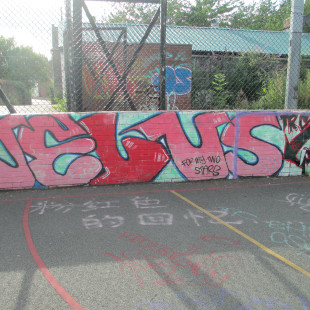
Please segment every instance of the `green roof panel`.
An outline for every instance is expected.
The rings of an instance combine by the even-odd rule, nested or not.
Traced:
[[[289,40],[289,31],[273,31],[251,30],[223,28],[196,27],[174,26],[167,26],[166,40],[167,44],[171,44],[192,45],[192,50],[198,52],[206,52],[210,51],[219,52],[237,52],[260,51],[272,54],[288,54]],[[149,25],[116,24],[104,23],[99,23],[96,25],[100,28],[102,37],[106,41],[115,42],[122,31],[118,28],[127,28],[127,40],[129,44],[136,44],[140,42],[148,26]],[[160,26],[155,24],[146,42],[149,44],[160,44]],[[302,34],[302,55],[310,55],[310,34]],[[83,38],[84,41],[92,41],[97,40],[93,31],[84,31]],[[90,24],[84,24],[84,28],[90,28]],[[119,30],[110,30],[114,28]]]

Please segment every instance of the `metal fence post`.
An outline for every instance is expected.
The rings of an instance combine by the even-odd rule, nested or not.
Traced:
[[[161,12],[160,19],[160,57],[161,61],[160,80],[160,110],[165,110],[166,108],[166,30],[167,8],[167,0],[161,0],[160,3],[160,8]]]
[[[73,53],[72,71],[73,85],[73,97],[74,101],[72,103],[74,111],[82,111],[83,98],[82,69],[82,60],[83,56],[82,45],[82,4],[81,0],[73,0],[73,47],[72,45]]]
[[[300,69],[301,47],[301,43],[303,24],[304,0],[293,0],[292,5],[291,21],[290,30],[290,40],[288,60],[287,80],[286,85],[285,108],[288,109],[297,109],[298,99],[298,92]]]
[[[65,5],[65,26],[63,36],[64,59],[65,82],[66,97],[67,109],[68,111],[72,111],[72,89],[71,84],[72,86],[71,75],[72,77],[71,70],[71,64],[72,56],[71,52],[72,42],[72,23],[71,4],[71,0],[66,0]]]
[[[55,97],[59,99],[63,99],[62,76],[61,67],[61,56],[59,46],[58,33],[58,29],[59,28],[54,25],[52,25],[52,55],[53,75],[54,96]]]

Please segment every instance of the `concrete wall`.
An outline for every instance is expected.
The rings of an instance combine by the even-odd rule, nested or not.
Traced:
[[[20,115],[0,116],[0,189],[43,188],[53,186],[66,186],[86,184],[94,185],[139,182],[163,182],[186,181],[259,176],[281,176],[310,174],[310,112],[261,111],[263,112],[182,111],[157,113],[149,112],[135,112],[77,113],[45,115]]]

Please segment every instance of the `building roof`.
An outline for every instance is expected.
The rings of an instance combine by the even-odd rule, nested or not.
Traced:
[[[289,31],[271,31],[253,30],[222,28],[199,27],[179,26],[167,26],[166,35],[166,40],[167,44],[173,44],[192,45],[192,50],[198,52],[206,52],[210,51],[219,52],[237,52],[260,51],[272,54],[288,54],[289,42]],[[103,23],[96,23],[100,29],[109,28],[116,28],[125,27],[127,30],[127,40],[129,44],[135,44],[139,42],[147,29],[148,25],[117,24]],[[159,44],[160,40],[160,25],[155,25],[150,34],[146,42],[148,44]],[[122,30],[106,30],[101,32],[104,40],[107,41],[115,42]],[[301,51],[303,55],[310,55],[310,34],[302,34],[302,46]],[[95,35],[93,31],[84,31],[83,40],[88,41],[92,41],[96,40]],[[83,28],[90,28],[90,24],[83,24]]]

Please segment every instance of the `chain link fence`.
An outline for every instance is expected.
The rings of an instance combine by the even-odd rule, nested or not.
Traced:
[[[161,45],[160,3],[148,3],[148,11],[152,12],[147,23],[112,23],[109,19],[109,12],[122,12],[124,4],[119,2],[67,0],[11,0],[2,3],[0,17],[0,84],[1,88],[0,113],[46,113],[70,111],[106,111],[240,109],[284,109],[290,35],[288,30],[273,31],[221,28],[218,19],[213,19],[210,27],[180,26],[168,16],[165,45]],[[301,62],[298,97],[298,109],[310,109],[310,34],[303,33],[301,43]],[[165,84],[162,84],[161,73],[164,67]],[[165,61],[161,58],[163,46],[165,50]],[[136,13],[142,14],[143,11],[137,9]]]

